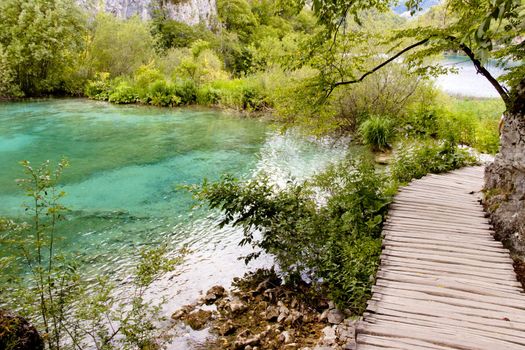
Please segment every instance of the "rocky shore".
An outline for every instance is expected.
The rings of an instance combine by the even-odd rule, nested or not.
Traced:
[[[209,338],[199,349],[224,349],[247,350],[278,349],[299,350],[324,350],[333,349],[346,350],[355,349],[355,326],[357,319],[351,315],[348,310],[339,310],[332,302],[313,296],[308,286],[294,287],[283,285],[274,271],[259,270],[234,281],[234,287],[230,292],[221,286],[214,286],[197,302],[177,310],[172,316],[173,322],[184,322],[194,330],[209,329],[214,336]]]

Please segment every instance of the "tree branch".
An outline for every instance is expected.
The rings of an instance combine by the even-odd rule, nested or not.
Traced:
[[[476,57],[472,50],[466,45],[460,42],[459,46],[471,60],[476,68],[477,72],[483,75],[491,84],[497,91],[504,102],[508,111],[511,107],[511,100],[509,95],[507,91],[491,74],[481,63]],[[449,40],[455,41],[455,37],[450,37]]]
[[[364,74],[358,79],[346,81],[337,82],[331,85],[324,98],[326,100],[331,94],[335,88],[341,85],[346,85],[358,83],[362,82],[367,76],[372,74],[390,63],[405,53],[419,46],[423,45],[429,41],[429,38],[426,38],[407,47],[400,51],[396,54]]]
[[[458,41],[456,37],[452,36],[445,37],[445,39],[457,44],[460,48],[469,58],[473,63],[476,68],[478,73],[482,74],[491,84],[495,88],[505,104],[507,110],[510,110],[512,106],[512,102],[508,92],[492,75],[481,63],[472,50],[466,45]],[[407,47],[388,59],[362,75],[359,79],[345,81],[341,81],[331,84],[322,100],[326,101],[336,87],[343,85],[348,85],[362,82],[367,76],[372,74],[384,67],[405,53],[428,42],[431,38],[426,38]]]

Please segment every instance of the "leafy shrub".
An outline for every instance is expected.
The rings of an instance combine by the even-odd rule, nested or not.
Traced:
[[[472,146],[479,151],[484,153],[495,154],[498,152],[500,139],[498,129],[498,124],[496,121],[487,119],[480,122],[476,130],[475,136],[475,140]]]
[[[434,138],[437,137],[439,130],[439,115],[441,112],[437,109],[435,104],[417,103],[410,106],[404,119],[402,126],[407,136],[418,137],[430,137]]]
[[[97,100],[108,100],[111,88],[109,77],[109,73],[100,73],[95,76],[96,80],[90,81],[86,86],[85,93],[89,98]]]
[[[202,187],[192,189],[199,199],[207,201],[210,207],[220,209],[225,213],[221,225],[243,226],[245,233],[240,245],[249,244],[274,255],[287,280],[292,283],[306,276],[318,286],[325,285],[334,300],[360,313],[371,293],[372,279],[379,264],[381,223],[390,199],[390,191],[383,187],[386,182],[384,177],[376,172],[372,163],[364,158],[357,160],[351,160],[330,168],[312,182],[300,184],[294,183],[279,192],[264,176],[242,183],[227,175],[218,183],[204,183]],[[319,207],[312,195],[314,189],[326,195],[326,205]],[[248,256],[247,261],[257,256],[257,252]],[[262,233],[259,239],[253,234],[258,231]]]
[[[178,105],[182,102],[181,101],[180,97],[175,94],[175,90],[174,86],[173,86],[162,79],[163,80],[158,80],[151,84],[148,89],[147,98],[148,103],[155,106],[164,106],[162,107]]]
[[[407,183],[414,179],[420,178],[429,173],[440,173],[466,166],[476,164],[476,159],[465,150],[447,141],[439,141],[430,140],[409,144],[404,144],[395,156],[390,171],[393,180],[400,183]]]
[[[475,141],[475,134],[479,121],[475,116],[467,114],[452,114],[444,112],[440,115],[439,122],[439,129],[438,136],[439,138],[456,144],[460,144],[472,146]]]
[[[203,24],[200,24],[195,26],[191,26],[185,23],[169,19],[162,16],[158,16],[152,20],[152,31],[156,41],[156,46],[159,51],[163,51],[172,48],[176,48],[187,47],[191,45],[191,43],[199,39],[209,41],[213,41],[215,38],[214,34]]]
[[[138,89],[142,90],[146,90],[150,84],[154,83],[155,81],[160,80],[164,78],[162,74],[159,69],[155,68],[152,63],[140,66],[134,73],[133,80],[134,78],[134,84]]]
[[[407,136],[424,138],[428,137],[447,140],[451,142],[470,146],[481,152],[493,154],[497,152],[499,145],[498,120],[505,107],[502,102],[497,100],[474,100],[451,98],[443,98],[439,105],[435,104],[413,104],[409,109],[402,126]]]
[[[250,111],[257,111],[261,110],[267,105],[266,101],[266,97],[257,81],[248,79],[235,79],[231,80],[223,80],[215,81],[210,85],[218,91],[219,91],[220,99],[220,105],[224,106],[224,107]]]
[[[147,23],[141,20],[138,16],[134,16],[128,19],[120,19],[111,14],[101,12],[96,15],[94,23],[93,37],[88,46],[88,60],[95,71],[109,72],[112,76],[117,77],[121,75],[131,74],[142,65],[150,61],[153,56],[153,40]]]
[[[197,90],[197,94],[196,99],[197,104],[205,106],[215,105],[219,103],[220,97],[220,91],[208,85],[206,85],[201,87]]]
[[[134,103],[138,101],[138,95],[135,88],[131,86],[129,82],[125,81],[120,81],[111,91],[108,97],[108,101],[114,103],[121,104],[125,104]]]
[[[366,120],[360,125],[359,130],[360,135],[365,145],[371,146],[375,150],[385,150],[391,148],[390,144],[395,134],[393,122],[389,119],[385,117],[379,116],[372,116]]]
[[[196,102],[197,96],[197,89],[196,85],[194,81],[189,79],[184,79],[182,80],[177,80],[173,86],[173,90],[175,95],[180,98],[180,104],[191,104]]]

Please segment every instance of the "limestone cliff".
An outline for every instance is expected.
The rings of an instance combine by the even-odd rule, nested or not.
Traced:
[[[202,22],[210,26],[217,14],[216,0],[77,0],[82,7],[94,12],[103,10],[121,18],[128,18],[134,15],[138,15],[143,19],[150,19],[153,11],[160,6],[164,8],[170,18],[192,25],[194,25]]]

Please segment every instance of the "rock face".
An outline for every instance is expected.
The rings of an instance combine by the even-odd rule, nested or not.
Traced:
[[[513,109],[507,112],[501,136],[500,150],[493,163],[487,166],[485,176],[485,199],[484,204],[486,209],[491,215],[491,219],[496,231],[496,238],[500,240],[514,253],[525,259],[525,105],[525,78],[515,92]]]
[[[92,12],[103,11],[111,13],[120,18],[128,18],[134,15],[138,15],[141,19],[150,19],[153,11],[161,6],[164,8],[170,18],[191,25],[205,23],[208,27],[212,24],[217,15],[217,11],[216,0],[107,0],[103,1],[85,0],[77,0],[82,7]]]
[[[0,349],[23,350],[44,350],[44,343],[42,338],[36,329],[36,328],[29,324],[23,317],[15,315],[7,311],[0,309]]]

